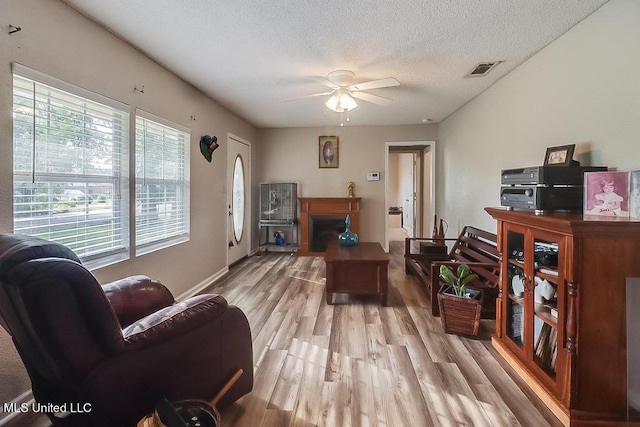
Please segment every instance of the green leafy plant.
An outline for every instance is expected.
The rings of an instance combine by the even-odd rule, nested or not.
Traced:
[[[440,277],[453,291],[456,296],[462,297],[466,297],[466,286],[472,281],[478,278],[478,274],[472,273],[468,265],[464,264],[460,264],[457,268],[455,274],[453,269],[445,265],[441,265],[439,271]]]

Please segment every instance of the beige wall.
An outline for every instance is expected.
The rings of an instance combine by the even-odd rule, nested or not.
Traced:
[[[52,0],[2,0],[10,5],[3,14],[5,19],[23,27],[21,32],[11,35],[4,31],[0,34],[0,109],[1,113],[0,140],[5,142],[0,146],[0,232],[12,231],[11,197],[12,193],[11,116],[12,103],[11,98],[12,77],[10,64],[15,61],[34,69],[128,104],[132,109],[139,108],[191,129],[191,242],[172,247],[93,272],[102,280],[112,280],[124,274],[152,273],[167,284],[177,295],[226,267],[226,150],[227,132],[232,133],[251,142],[255,142],[257,133],[254,127],[223,108],[196,89],[60,2]],[[212,163],[208,163],[199,152],[199,137],[204,134],[216,134],[221,142],[221,147],[214,153]],[[193,263],[193,267],[178,272],[173,266],[183,265],[194,259],[202,260],[202,254],[207,254],[207,262]],[[144,94],[132,90],[135,85],[144,86]]]
[[[106,31],[97,26],[57,0],[0,0],[0,14],[2,21],[0,35],[0,232],[12,232],[12,84],[11,63],[15,62],[144,110],[191,129],[191,238],[189,242],[98,270],[94,272],[102,283],[132,274],[147,274],[162,280],[177,296],[226,268],[226,147],[227,133],[231,132],[252,142],[256,142],[256,129],[228,111],[197,90]],[[7,335],[1,330],[0,338],[0,402],[4,402],[28,389],[29,384]],[[223,144],[214,154],[212,163],[206,162],[198,150],[199,137],[204,134],[216,134]],[[22,27],[22,31],[8,35],[8,23]],[[135,85],[144,87],[144,94],[132,91]],[[175,268],[186,265],[190,268]]]
[[[347,196],[346,182],[352,181],[356,184],[355,191],[356,197],[362,197],[360,239],[364,241],[378,241],[384,244],[386,215],[385,198],[385,142],[437,140],[437,126],[431,124],[408,126],[380,126],[364,127],[350,126],[330,128],[306,128],[264,129],[259,132],[260,143],[254,150],[255,168],[261,182],[297,182],[299,196],[316,197]],[[318,138],[322,135],[339,135],[339,168],[319,169],[318,164]],[[366,172],[380,172],[380,181],[367,182]],[[340,117],[336,113],[336,123]]]
[[[640,169],[640,24],[640,2],[633,0],[613,0],[548,46],[440,124],[440,135],[437,163],[438,197],[438,214],[448,220],[450,234],[465,224],[472,224],[495,231],[495,222],[483,210],[484,206],[499,206],[500,171],[504,169],[542,165],[546,147],[576,143],[576,158],[586,165],[604,165],[622,170]]]

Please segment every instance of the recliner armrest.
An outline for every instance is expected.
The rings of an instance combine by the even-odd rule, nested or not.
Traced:
[[[138,275],[125,278],[107,284],[101,285],[120,323],[121,328],[125,328],[140,319],[161,309],[172,305],[175,301],[173,296],[167,288],[159,282],[151,279],[143,275]]]
[[[128,350],[145,347],[170,340],[175,337],[201,326],[205,323],[221,316],[228,309],[228,302],[220,295],[206,294],[192,297],[184,301],[162,309],[139,320],[123,330],[125,345]]]

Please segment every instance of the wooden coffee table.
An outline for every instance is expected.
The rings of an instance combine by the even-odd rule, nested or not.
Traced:
[[[378,242],[360,242],[354,246],[341,246],[337,241],[329,242],[324,258],[326,265],[326,289],[327,303],[332,305],[333,293],[366,294],[379,295],[382,305],[387,305],[388,293],[388,271],[389,257]]]

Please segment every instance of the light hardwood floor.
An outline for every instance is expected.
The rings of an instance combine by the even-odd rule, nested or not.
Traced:
[[[325,298],[324,261],[320,258],[270,254],[245,260],[208,291],[221,294],[244,310],[251,324],[254,346],[255,384],[253,391],[223,413],[223,426],[408,426],[556,426],[561,424],[517,377],[495,352],[489,343],[495,322],[482,320],[481,337],[473,339],[444,334],[439,319],[428,314],[426,294],[412,277],[404,275],[403,242],[392,242],[391,249],[389,307],[381,307],[376,298],[338,294],[334,305],[327,305]]]
[[[392,242],[389,275],[389,306],[381,307],[376,298],[336,294],[334,305],[327,305],[325,298],[324,261],[320,258],[292,256],[280,253],[270,253],[249,258],[234,266],[228,274],[205,292],[223,294],[227,300],[243,309],[251,325],[254,348],[255,381],[254,390],[222,413],[222,425],[226,427],[289,426],[370,426],[393,427],[444,426],[560,426],[559,422],[494,351],[489,341],[495,322],[482,320],[480,337],[473,339],[444,334],[439,319],[428,314],[426,294],[412,277],[405,275],[402,256],[403,242]],[[41,420],[13,425],[45,427],[49,425]]]

